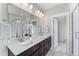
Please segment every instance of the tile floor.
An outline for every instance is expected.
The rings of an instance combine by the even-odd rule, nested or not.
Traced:
[[[55,48],[54,49],[50,48],[50,49],[46,56],[69,56],[66,52],[66,44],[64,43],[59,43],[59,45]]]

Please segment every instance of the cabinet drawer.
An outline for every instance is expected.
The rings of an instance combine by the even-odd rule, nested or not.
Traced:
[[[34,52],[39,49],[39,43],[37,44],[36,45],[32,47],[32,51]]]
[[[39,56],[39,54],[37,50],[36,52],[31,55],[32,56]]]
[[[44,45],[44,49],[50,48],[49,47],[49,43],[48,42]]]
[[[49,47],[51,47],[51,38],[48,43],[49,43]]]
[[[40,42],[39,46],[40,44],[40,47],[44,45],[44,44],[48,42],[49,39],[47,39],[43,40],[42,42]]]
[[[45,56],[49,50],[48,48],[44,50],[44,52],[39,56]]]
[[[43,46],[38,50],[39,52],[40,57],[44,51],[44,46]]]
[[[43,53],[42,55],[44,56],[48,53],[49,49],[48,47]]]
[[[29,49],[19,54],[18,56],[29,56],[33,53],[32,48]]]

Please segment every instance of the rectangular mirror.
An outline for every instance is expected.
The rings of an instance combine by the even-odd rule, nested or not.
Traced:
[[[31,14],[26,11],[23,10],[17,7],[12,4],[8,4],[8,14],[9,18],[8,22],[11,24],[12,28],[12,36],[13,40],[15,38],[25,38],[27,36],[32,36],[38,33],[38,18]]]

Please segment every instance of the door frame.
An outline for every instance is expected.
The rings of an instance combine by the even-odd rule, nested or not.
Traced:
[[[77,4],[73,10],[72,13],[72,53],[74,56],[74,37],[73,39],[74,33],[73,35],[74,31],[73,33],[74,30],[74,26],[73,28],[74,24],[73,14],[77,7],[78,7],[79,10],[79,4]],[[79,45],[78,48],[79,49]],[[79,50],[77,51],[79,52]],[[79,42],[79,41],[78,40],[78,42]],[[78,53],[78,55],[79,55],[79,54]]]
[[[68,12],[63,12],[65,13],[61,13],[56,15],[52,15],[51,17],[52,21],[50,22],[53,22],[53,18],[61,16],[66,16],[67,21],[66,21],[67,25],[66,23],[66,28],[67,28],[69,33],[70,29],[69,26],[70,28],[70,21],[69,23],[70,16],[69,18],[70,13]],[[69,44],[67,44],[67,48],[66,48],[68,52],[66,53],[70,53],[69,50],[70,52],[70,48]],[[70,33],[67,34],[66,32],[66,38],[68,34],[69,35],[68,38],[70,38]],[[69,39],[65,38],[67,39],[67,43],[69,43]],[[53,49],[54,47],[54,41],[52,42],[53,44]],[[52,34],[52,41],[53,39],[53,32]],[[68,21],[68,24],[67,22]],[[53,26],[53,25],[52,24],[52,26]],[[53,29],[52,28],[52,30],[53,30]],[[66,29],[66,31],[67,31],[67,30]]]

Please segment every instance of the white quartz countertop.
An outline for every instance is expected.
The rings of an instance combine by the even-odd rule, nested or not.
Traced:
[[[32,39],[32,42],[25,45],[21,45],[19,41],[15,40],[11,40],[13,41],[7,45],[9,46],[7,46],[11,51],[14,55],[17,55],[26,50],[30,48],[35,45],[44,40],[50,36],[52,36],[50,34],[46,34],[44,35],[38,35],[34,36],[30,39]]]

